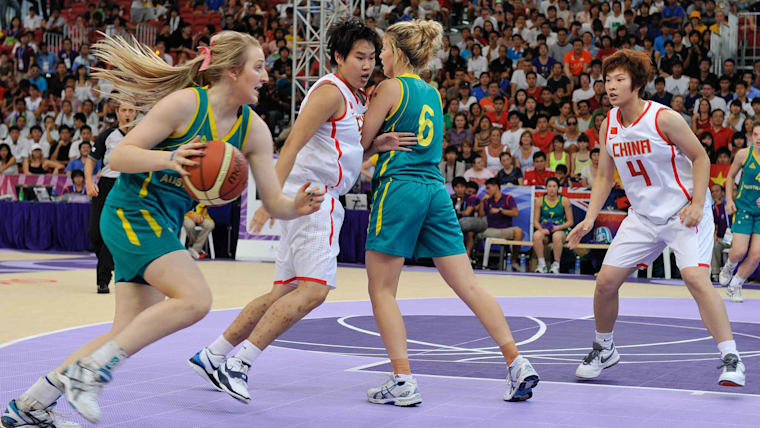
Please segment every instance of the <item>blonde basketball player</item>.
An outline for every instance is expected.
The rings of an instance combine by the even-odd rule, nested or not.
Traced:
[[[112,81],[123,99],[128,93],[138,109],[150,111],[125,137],[110,156],[111,167],[122,173],[106,202],[101,219],[102,235],[113,256],[115,268],[116,309],[112,329],[76,351],[56,370],[40,379],[18,399],[11,401],[2,418],[3,427],[36,426],[52,427],[75,426],[56,419],[51,409],[62,391],[75,409],[90,422],[101,419],[97,400],[102,387],[111,380],[113,371],[127,358],[153,342],[195,323],[208,313],[212,300],[209,288],[199,269],[177,237],[184,215],[195,203],[182,188],[182,176],[188,175],[184,167],[195,163],[190,157],[202,155],[203,144],[198,139],[223,140],[240,148],[250,163],[265,205],[274,217],[290,219],[317,211],[324,197],[321,189],[306,190],[308,183],[304,183],[292,199],[282,195],[272,163],[272,140],[266,125],[247,105],[258,102],[258,90],[267,80],[262,49],[254,37],[238,32],[222,32],[212,37],[211,47],[203,50],[198,57],[181,66],[171,67],[148,49],[118,37],[108,38],[96,44],[98,57],[114,66],[113,70],[100,70],[100,77]],[[200,88],[196,83],[209,85]]]
[[[367,101],[363,91],[374,69],[378,44],[377,33],[356,17],[335,24],[329,31],[328,49],[337,72],[322,77],[310,90],[301,106],[298,118],[280,154],[276,169],[285,194],[292,195],[305,183],[312,182],[328,191],[319,211],[309,216],[281,223],[281,237],[276,258],[274,285],[271,291],[250,302],[221,336],[193,356],[188,362],[191,368],[214,386],[244,403],[250,403],[247,372],[262,351],[300,319],[322,303],[331,289],[336,287],[337,256],[339,252],[338,240],[345,211],[337,198],[350,190],[360,174],[364,149],[361,143],[361,131]],[[414,133],[384,135],[376,140],[372,150],[406,150],[399,145],[416,143],[416,137]],[[266,210],[258,209],[250,225],[256,233],[270,217]],[[242,341],[242,346],[235,356],[225,360],[227,354]]]
[[[607,94],[614,107],[603,122],[600,131],[602,149],[587,216],[568,236],[570,247],[574,248],[593,227],[596,218],[614,183],[615,168],[619,173],[632,207],[608,250],[596,281],[594,300],[596,335],[591,351],[575,371],[579,379],[594,379],[600,376],[602,370],[618,363],[620,357],[613,343],[613,328],[618,314],[619,288],[638,266],[647,266],[668,246],[674,250],[680,271],[688,289],[696,301],[704,324],[717,343],[722,362],[719,384],[726,386],[743,386],[745,382],[744,368],[734,341],[723,302],[710,281],[710,265],[713,241],[713,223],[710,197],[708,193],[709,159],[699,141],[679,114],[657,103],[641,99],[640,94],[654,71],[649,57],[643,52],[622,49],[604,60],[603,69]]]

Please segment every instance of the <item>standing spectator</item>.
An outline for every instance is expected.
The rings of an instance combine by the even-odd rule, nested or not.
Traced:
[[[208,210],[204,204],[198,204],[196,207],[185,215],[184,223],[184,227],[187,237],[189,247],[188,251],[195,260],[207,257],[202,251],[207,241],[208,235],[213,231],[215,224],[208,214]],[[202,230],[196,231],[196,226],[200,226]]]
[[[113,259],[101,236],[99,224],[101,213],[108,194],[119,176],[119,172],[112,170],[109,165],[109,159],[113,150],[121,141],[129,129],[129,124],[136,118],[136,111],[134,107],[123,102],[117,109],[118,127],[110,128],[100,134],[93,150],[90,154],[85,165],[85,179],[88,195],[93,197],[90,214],[89,237],[98,261],[96,279],[98,294],[108,294],[113,268]],[[99,181],[95,184],[93,171],[98,161],[102,162],[102,168]]]
[[[548,178],[555,176],[554,171],[546,168],[547,161],[545,152],[539,151],[533,154],[533,168],[524,171],[523,185],[528,186],[533,186],[535,185],[544,186]]]
[[[485,184],[486,180],[493,177],[494,175],[493,171],[484,167],[482,155],[475,155],[473,166],[465,172],[464,177],[467,181],[472,181],[480,185]]]
[[[445,183],[449,184],[453,182],[454,178],[463,176],[466,170],[464,161],[459,161],[457,147],[452,146],[448,146],[445,150],[444,158],[439,165],[439,167],[444,178]]]
[[[513,219],[519,215],[519,210],[516,202],[512,196],[508,194],[503,194],[498,181],[496,178],[491,178],[486,181],[486,194],[483,198],[479,207],[480,216],[486,218],[488,227],[483,233],[483,237],[522,241],[523,233],[521,228],[513,226]],[[512,251],[513,254],[519,254],[520,249],[520,245],[514,245]],[[485,264],[489,261],[484,260]]]
[[[546,264],[544,256],[544,244],[551,242],[553,251],[553,260],[550,270],[551,274],[560,274],[560,262],[567,231],[573,226],[574,222],[570,201],[559,193],[559,180],[555,177],[549,177],[546,181],[546,194],[539,198],[535,202],[533,223],[535,230],[533,238],[533,245],[538,261],[536,272],[546,273]]]

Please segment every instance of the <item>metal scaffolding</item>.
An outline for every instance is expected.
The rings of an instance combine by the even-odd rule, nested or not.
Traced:
[[[364,20],[365,12],[365,2],[361,0],[293,0],[293,33],[295,37],[293,53],[292,79],[290,120],[292,124],[295,119],[298,105],[307,93],[311,85],[324,75],[329,73],[331,69],[327,47],[327,31],[335,21],[359,11],[359,16]],[[312,68],[315,62],[320,65],[314,74]]]

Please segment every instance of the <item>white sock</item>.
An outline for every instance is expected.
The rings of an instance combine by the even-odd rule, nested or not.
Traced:
[[[732,278],[729,284],[729,286],[733,287],[742,286],[743,284],[746,280],[746,278],[742,278],[737,274],[732,277]]]
[[[561,264],[557,261],[554,261],[552,264],[552,266],[558,266]]]
[[[724,266],[729,272],[733,273],[734,269],[737,267],[738,263],[739,262],[734,263],[729,258]]]
[[[545,258],[541,257],[537,259],[539,267],[540,266],[545,266]]]
[[[601,345],[605,349],[611,349],[613,341],[613,332],[605,333],[595,332],[595,341]]]
[[[230,343],[229,343],[223,335],[220,335],[208,348],[211,353],[218,355],[227,355],[235,347]]]
[[[113,341],[109,341],[93,353],[90,357],[96,364],[100,368],[104,368],[109,371],[113,371],[119,365],[129,356]]]
[[[257,347],[252,343],[248,340],[245,340],[242,347],[235,356],[250,366],[259,356],[263,351]]]
[[[38,410],[46,408],[55,402],[61,396],[61,392],[45,375],[36,381],[29,389],[22,394],[17,403],[21,409],[25,411],[32,410]]]
[[[411,374],[396,374],[397,377],[404,381],[408,381],[413,380],[415,379],[413,375]]]
[[[718,343],[717,345],[721,355],[721,359],[725,357],[728,354],[733,354],[739,357],[739,354],[737,350],[735,340],[728,340]]]

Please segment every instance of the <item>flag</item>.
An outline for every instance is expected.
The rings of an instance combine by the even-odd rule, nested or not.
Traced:
[[[725,184],[731,164],[711,164],[710,169],[710,184],[718,184],[721,186],[725,187]]]

